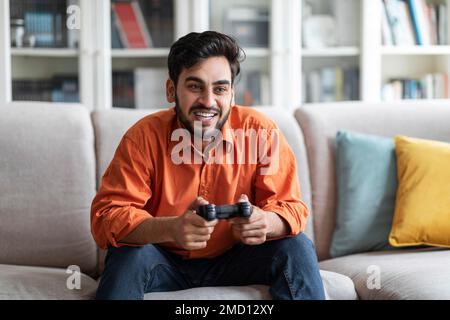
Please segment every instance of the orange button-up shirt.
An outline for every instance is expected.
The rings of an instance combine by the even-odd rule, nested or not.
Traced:
[[[305,229],[308,209],[301,199],[294,154],[274,122],[252,108],[233,106],[228,119],[222,129],[225,152],[234,152],[234,161],[227,161],[224,156],[221,161],[203,160],[192,163],[174,161],[173,152],[180,149],[179,141],[173,141],[172,132],[181,127],[174,108],[151,114],[143,118],[130,128],[123,137],[109,166],[103,176],[100,188],[92,203],[91,212],[91,231],[96,242],[101,247],[129,245],[120,241],[145,220],[153,217],[174,216],[183,214],[196,197],[201,196],[211,203],[218,205],[235,204],[241,194],[246,194],[252,204],[266,211],[275,212],[285,220],[290,228],[288,236],[296,235]],[[191,251],[182,248],[173,243],[162,243],[168,250],[188,258],[213,257],[220,255],[237,243],[232,234],[230,224],[225,220],[219,220],[205,248]],[[239,154],[252,147],[252,134],[226,134],[240,128],[244,132],[264,130],[269,133],[263,145],[257,144],[258,153],[263,147],[274,155],[278,146],[278,156],[273,158],[269,165],[277,162],[273,170],[261,171],[268,168],[268,161],[257,153],[256,161],[251,160],[248,154],[244,161],[238,161]],[[276,146],[271,138],[272,132],[280,133]]]

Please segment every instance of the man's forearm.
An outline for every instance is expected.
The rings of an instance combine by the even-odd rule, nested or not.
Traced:
[[[269,229],[269,233],[267,234],[267,238],[273,238],[280,237],[284,236],[288,234],[290,230],[290,228],[287,222],[275,212],[267,211],[266,211],[268,215],[268,222],[270,226]]]
[[[148,244],[165,242],[174,241],[172,231],[175,217],[154,217],[145,220],[135,228],[132,232],[122,239],[119,243],[128,244],[144,245]]]

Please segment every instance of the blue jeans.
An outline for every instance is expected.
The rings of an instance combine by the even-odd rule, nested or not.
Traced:
[[[259,245],[252,245],[238,244],[219,257],[204,259],[184,259],[172,253],[157,245],[148,245],[141,247],[110,247],[105,260],[105,267],[97,292],[96,299],[143,299],[145,293],[181,290],[195,287],[214,286],[233,286],[257,284],[269,285],[272,298],[279,300],[298,300],[321,299],[325,298],[324,290],[314,247],[312,243],[303,233],[293,237],[269,241]]]

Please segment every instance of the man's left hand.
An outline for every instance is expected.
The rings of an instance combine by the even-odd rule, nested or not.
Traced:
[[[267,239],[268,235],[272,233],[271,229],[273,225],[271,222],[271,219],[279,219],[275,213],[271,212],[267,212],[256,206],[252,206],[253,210],[250,218],[236,217],[228,220],[232,227],[233,236],[237,239],[248,245],[256,245],[264,243]],[[238,202],[243,202],[248,201],[248,197],[245,195],[241,195]]]

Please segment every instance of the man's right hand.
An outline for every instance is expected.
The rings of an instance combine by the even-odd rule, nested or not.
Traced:
[[[208,221],[195,213],[199,206],[209,204],[206,200],[199,196],[189,207],[187,211],[182,215],[175,218],[173,232],[173,238],[178,245],[187,250],[196,250],[204,248],[207,246],[207,242],[210,238],[215,226],[218,222],[218,220]]]

